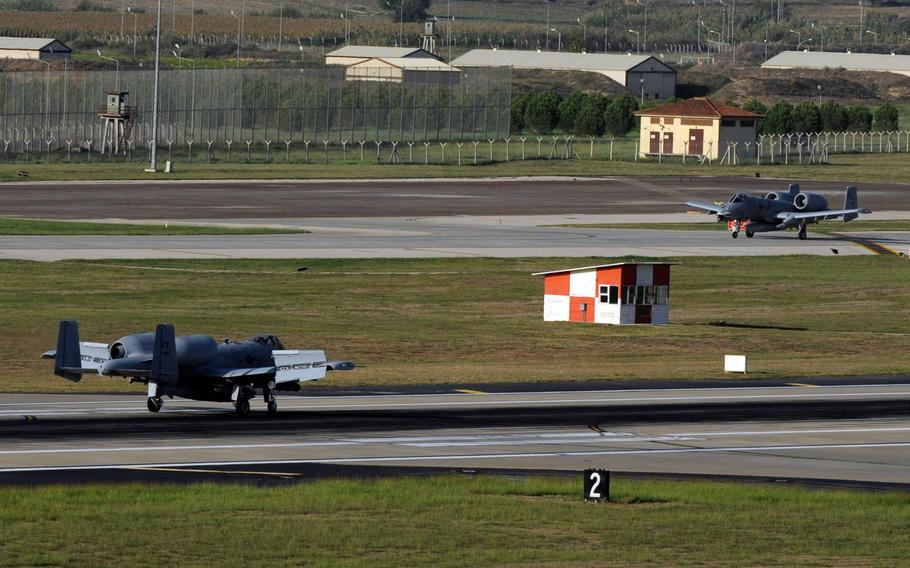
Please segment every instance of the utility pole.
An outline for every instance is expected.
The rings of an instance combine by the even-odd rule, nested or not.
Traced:
[[[549,51],[549,42],[550,20],[550,5],[549,0],[544,0],[547,6],[546,27],[546,36],[545,49]]]

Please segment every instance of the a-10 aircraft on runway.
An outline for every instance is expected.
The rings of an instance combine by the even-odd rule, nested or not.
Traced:
[[[327,361],[322,350],[287,350],[276,336],[268,334],[257,335],[242,341],[218,343],[209,335],[192,335],[175,337],[174,325],[159,323],[155,333],[142,333],[125,336],[110,344],[79,341],[78,323],[74,321],[60,321],[57,350],[44,353],[43,358],[54,359],[54,374],[78,383],[84,374],[122,377],[148,385],[148,411],[157,412],[162,408],[162,396],[221,402],[233,402],[237,414],[244,416],[250,413],[250,400],[261,391],[269,414],[277,412],[276,391],[298,391],[302,382],[323,379],[327,370],[351,370],[356,365],[349,361]]]
[[[740,231],[744,230],[747,237],[752,238],[755,233],[777,231],[798,228],[798,237],[802,240],[807,239],[807,224],[843,217],[844,222],[848,222],[858,217],[860,213],[867,214],[872,212],[868,209],[858,207],[857,187],[851,186],[846,188],[843,210],[828,210],[828,202],[822,195],[800,191],[798,184],[790,184],[788,193],[778,192],[771,192],[762,197],[755,197],[742,193],[735,194],[725,203],[721,205],[699,201],[687,201],[687,205],[705,210],[717,215],[718,222],[727,222],[733,238],[737,238]]]

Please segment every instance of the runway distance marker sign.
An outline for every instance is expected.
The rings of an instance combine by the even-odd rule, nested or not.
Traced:
[[[609,501],[610,479],[610,471],[601,469],[584,469],[583,497],[585,501],[596,502],[602,502]]]

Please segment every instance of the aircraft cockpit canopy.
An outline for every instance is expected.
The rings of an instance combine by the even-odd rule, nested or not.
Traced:
[[[274,350],[284,350],[285,348],[283,344],[280,339],[276,336],[271,334],[262,334],[254,336],[250,339]]]
[[[737,193],[730,198],[728,202],[731,203],[739,203],[744,201],[746,197],[746,195],[742,193]]]

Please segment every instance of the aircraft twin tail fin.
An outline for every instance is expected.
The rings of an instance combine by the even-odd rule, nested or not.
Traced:
[[[55,356],[54,374],[74,382],[79,382],[82,376],[81,369],[81,354],[79,340],[78,322],[73,320],[62,320],[59,325],[57,348]]]
[[[148,381],[163,384],[172,384],[178,381],[178,367],[174,326],[170,324],[159,324],[156,329],[152,359]]]
[[[858,198],[856,186],[848,186],[846,190],[843,210],[859,209]],[[852,220],[858,218],[859,214],[857,213],[844,214],[844,223]]]

